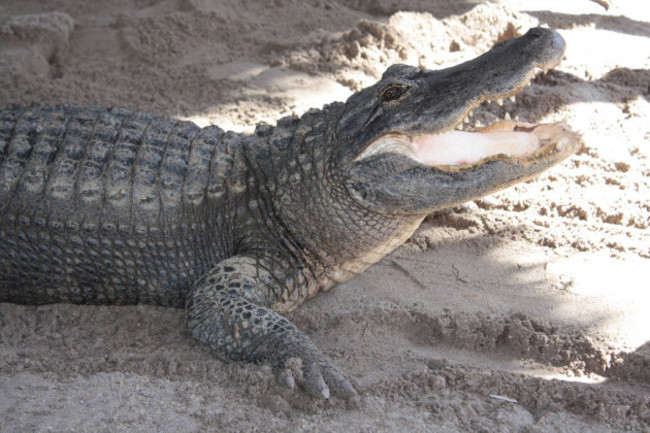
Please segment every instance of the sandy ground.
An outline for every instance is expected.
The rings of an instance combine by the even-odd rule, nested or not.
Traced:
[[[431,215],[405,245],[357,278],[310,301],[289,316],[352,377],[361,395],[352,402],[315,400],[279,387],[268,368],[221,364],[188,337],[181,310],[152,307],[24,306],[0,303],[0,432],[268,431],[569,432],[650,431],[650,9],[644,2],[617,0],[609,12],[593,1],[508,1],[486,4],[475,1],[357,1],[113,0],[92,3],[84,0],[4,0],[0,5],[0,103],[29,102],[96,104],[153,112],[247,132],[256,124],[339,99],[374,81],[389,64],[401,62],[438,69],[472,58],[501,38],[516,35],[541,22],[559,29],[569,45],[561,67],[537,78],[514,101],[477,107],[468,127],[489,123],[508,114],[527,121],[565,120],[584,135],[585,150],[538,179],[481,200]]]

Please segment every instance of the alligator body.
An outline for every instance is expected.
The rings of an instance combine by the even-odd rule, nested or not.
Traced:
[[[312,395],[327,397],[331,392],[347,398],[357,393],[344,374],[319,352],[307,336],[281,315],[314,295],[360,273],[407,239],[429,212],[476,198],[530,178],[572,154],[579,146],[579,138],[562,124],[538,125],[505,121],[474,133],[453,131],[469,110],[483,101],[510,96],[526,85],[536,70],[556,66],[564,52],[564,41],[551,29],[532,29],[525,36],[500,43],[481,57],[452,68],[434,71],[399,65],[391,66],[377,83],[346,100],[279,121],[276,126],[260,125],[252,136],[226,132],[213,125],[202,129],[191,123],[114,109],[61,106],[9,106],[0,110],[0,301],[36,304],[60,302],[91,304],[153,304],[185,308],[191,335],[222,359],[271,363],[288,387],[298,382]],[[301,368],[287,368],[289,359],[297,359]]]

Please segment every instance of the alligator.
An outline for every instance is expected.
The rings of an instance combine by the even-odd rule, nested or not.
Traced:
[[[563,123],[537,124],[506,120],[475,131],[460,131],[456,128],[474,106],[512,96],[528,84],[537,71],[556,67],[564,54],[565,42],[555,30],[535,27],[522,36],[499,43],[480,57],[447,69],[429,70],[400,64],[389,67],[377,83],[352,95],[349,99],[278,120],[276,125],[259,124],[252,135],[226,132],[216,126],[199,127],[190,122],[114,108],[37,105],[8,105],[0,110],[0,301],[17,303],[148,304],[184,308],[190,334],[222,360],[271,364],[281,384],[302,387],[308,394],[324,399],[332,395],[348,398],[358,394],[346,374],[322,354],[310,338],[282,315],[306,300],[364,271],[406,240],[430,212],[463,203],[529,179],[571,155],[580,147],[580,137]]]

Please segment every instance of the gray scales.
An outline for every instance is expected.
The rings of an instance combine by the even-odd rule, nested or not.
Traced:
[[[531,178],[572,154],[580,147],[580,138],[561,123],[543,125],[504,121],[472,133],[453,130],[472,108],[483,102],[511,96],[524,87],[539,69],[555,67],[563,55],[565,43],[554,30],[535,28],[521,37],[499,43],[484,55],[454,67],[434,71],[402,65],[391,66],[377,83],[351,96],[345,103],[334,103],[301,116],[280,119],[275,126],[259,125],[253,135],[236,134],[211,126],[202,129],[191,123],[112,108],[59,106],[7,106],[0,110],[0,301],[30,304],[65,302],[84,304],[151,304],[185,308],[190,334],[223,360],[271,363],[285,386],[299,384],[311,395],[328,398],[330,393],[346,398],[357,394],[345,374],[328,360],[302,331],[281,315],[317,294],[363,271],[405,241],[428,213],[471,200]]]

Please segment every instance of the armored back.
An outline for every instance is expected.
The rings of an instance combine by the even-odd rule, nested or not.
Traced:
[[[160,219],[172,219],[183,205],[200,205],[209,197],[218,197],[226,189],[226,180],[236,175],[232,170],[240,137],[215,127],[200,128],[192,123],[122,110],[95,107],[81,108],[66,106],[40,106],[36,107],[8,107],[0,111],[0,211],[4,218],[12,215],[37,219],[43,224],[85,223],[90,230],[95,225],[134,227],[139,225],[150,226]]]

